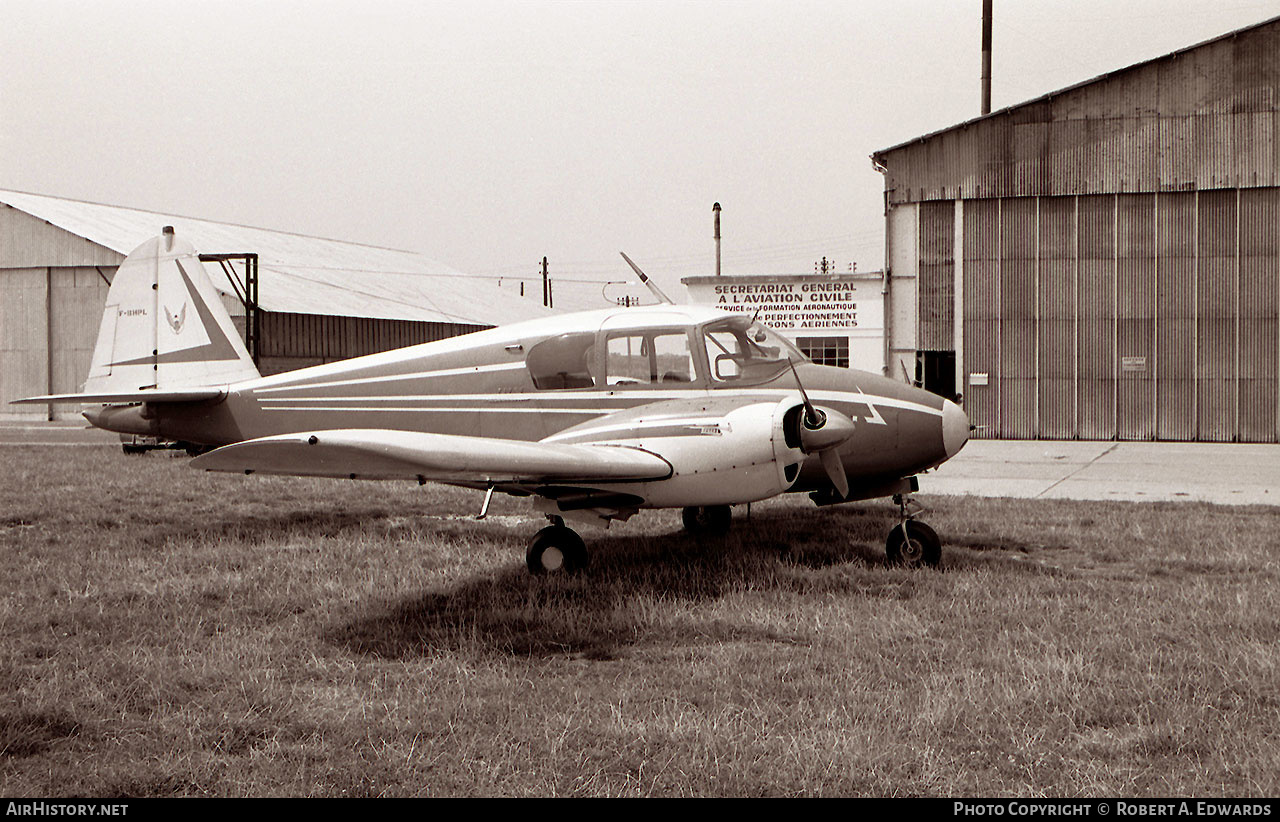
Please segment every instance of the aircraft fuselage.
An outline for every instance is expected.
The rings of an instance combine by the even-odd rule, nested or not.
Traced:
[[[909,476],[946,460],[968,437],[968,421],[956,406],[927,391],[871,373],[801,361],[786,367],[780,338],[770,337],[763,348],[745,333],[762,334],[744,318],[698,307],[664,307],[587,313],[520,324],[233,384],[222,399],[198,405],[157,403],[89,412],[90,421],[109,429],[216,446],[300,430],[381,429],[531,441],[589,442],[596,433],[609,438],[720,437],[732,432],[714,421],[745,405],[795,402],[802,387],[814,404],[837,410],[854,422],[854,433],[839,449],[839,458],[855,485]],[[789,490],[812,490],[828,484],[817,458],[808,457]],[[612,424],[593,433],[592,423],[607,416]],[[661,409],[657,420],[646,419],[646,409]],[[763,353],[752,360],[751,345]]]

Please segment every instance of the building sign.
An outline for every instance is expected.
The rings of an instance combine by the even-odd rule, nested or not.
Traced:
[[[816,282],[776,283],[746,283],[715,285],[711,287],[716,306],[729,311],[759,313],[759,319],[777,330],[849,329],[858,327],[858,300],[856,294],[857,284],[853,282]]]
[[[878,272],[865,274],[709,276],[682,279],[694,302],[712,305],[723,310],[751,315],[794,341],[817,362],[842,364],[879,373],[884,363],[884,330],[882,278]],[[828,359],[826,352],[839,352]]]
[[[1143,356],[1123,356],[1121,359],[1121,368],[1123,372],[1147,372],[1147,357]]]

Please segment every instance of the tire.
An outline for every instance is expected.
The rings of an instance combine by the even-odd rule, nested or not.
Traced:
[[[889,564],[912,568],[925,567],[938,567],[941,556],[941,541],[935,531],[924,523],[914,520],[906,520],[905,522],[892,528],[886,541],[886,555]]]
[[[547,575],[573,573],[584,569],[588,563],[588,555],[584,541],[576,532],[562,525],[551,525],[536,533],[529,543],[526,556],[527,566],[530,572],[536,575]]]
[[[685,507],[682,512],[683,525],[690,534],[696,536],[717,537],[726,535],[730,529],[732,516],[730,505],[717,505],[715,506],[695,506]]]

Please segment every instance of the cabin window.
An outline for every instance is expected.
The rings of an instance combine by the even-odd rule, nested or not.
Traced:
[[[565,389],[593,387],[595,383],[590,366],[594,349],[595,336],[590,333],[568,333],[544,340],[531,347],[526,357],[526,366],[537,389]]]
[[[608,385],[688,384],[695,379],[694,362],[687,334],[680,332],[657,332],[626,334],[610,337],[607,344],[606,369],[606,381]]]

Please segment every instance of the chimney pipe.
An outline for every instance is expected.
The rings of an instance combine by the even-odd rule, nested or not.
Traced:
[[[981,101],[981,115],[990,114],[991,108],[991,68],[992,46],[992,10],[993,0],[983,0],[982,36]]]
[[[713,206],[714,237],[715,245],[715,272],[716,276],[721,276],[721,243],[720,218],[721,206],[717,201]]]

